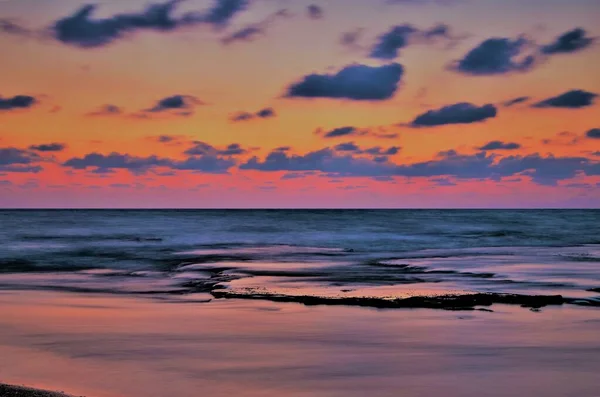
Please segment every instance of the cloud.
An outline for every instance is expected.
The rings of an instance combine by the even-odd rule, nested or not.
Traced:
[[[335,146],[334,150],[338,152],[351,152],[355,154],[363,154],[373,156],[375,156],[376,161],[387,161],[387,156],[395,155],[399,153],[402,147],[394,146],[387,148],[383,148],[379,146],[364,149],[360,147],[353,142],[345,142],[347,143],[342,143]]]
[[[0,96],[0,111],[9,111],[19,109],[23,109],[30,108],[36,104],[37,102],[36,98],[26,95],[16,95],[16,96],[4,98]]]
[[[363,158],[356,158],[350,155],[340,155],[328,148],[308,153],[304,155],[294,155],[279,151],[273,151],[268,154],[266,158],[262,161],[255,156],[239,167],[243,170],[255,170],[268,172],[285,171],[318,171],[334,175],[347,176],[358,176],[371,177],[391,174],[394,168],[394,164],[377,162],[371,159]]]
[[[0,172],[31,172],[36,173],[42,170],[41,166],[34,164],[43,160],[38,154],[32,151],[10,147],[3,148],[0,148]]]
[[[484,41],[464,55],[462,59],[455,61],[450,67],[450,69],[463,74],[478,76],[506,74],[517,72],[526,72],[533,68],[535,61],[534,55],[528,55],[524,53],[529,44],[527,40],[523,38],[518,38],[513,40],[509,38],[491,38]]]
[[[382,66],[371,66],[356,64],[347,66],[335,74],[311,74],[304,77],[298,82],[288,87],[286,97],[319,98],[333,98],[370,101],[377,101],[389,99],[395,94],[404,73],[404,67],[396,62]]]
[[[598,94],[578,89],[569,91],[554,97],[549,98],[537,103],[533,104],[532,107],[541,108],[569,108],[571,109],[587,107],[593,105],[594,101]]]
[[[323,8],[315,4],[312,4],[307,7],[307,13],[310,19],[319,19],[323,18],[324,14]]]
[[[344,151],[336,149],[353,149],[347,142],[343,147],[338,146],[335,150],[328,148],[310,152],[303,155],[292,154],[287,151],[271,151],[263,160],[255,157],[240,165],[240,169],[273,172],[283,171],[290,172],[320,172],[331,178],[342,177],[366,177],[382,180],[389,180],[396,176],[406,177],[449,178],[480,180],[485,179],[496,181],[510,177],[529,176],[535,183],[545,185],[555,185],[560,181],[570,179],[580,174],[591,176],[600,175],[600,163],[583,157],[543,157],[538,154],[523,156],[513,156],[501,158],[494,154],[489,154],[484,151],[470,155],[460,154],[453,150],[441,152],[433,159],[429,161],[400,165],[389,162],[386,156],[382,158],[358,156],[351,151]]]
[[[184,154],[191,156],[234,156],[244,154],[248,152],[248,150],[244,149],[238,143],[231,144],[226,147],[220,149],[213,146],[207,143],[200,141],[195,141],[193,146],[185,151]]]
[[[362,132],[356,128],[351,126],[347,126],[345,127],[341,127],[325,132],[323,136],[326,138],[333,138],[354,135],[362,134]]]
[[[98,109],[88,113],[87,115],[90,116],[110,116],[119,115],[123,114],[123,109],[118,106],[110,104],[107,104],[102,106]]]
[[[167,97],[158,100],[154,106],[148,109],[144,110],[144,112],[151,113],[158,113],[172,110],[183,111],[176,114],[183,115],[189,115],[191,111],[195,105],[203,105],[204,103],[200,100],[193,96],[189,95],[175,95]]]
[[[506,107],[510,107],[527,101],[531,98],[528,96],[521,96],[507,101],[502,104]]]
[[[510,142],[492,141],[479,148],[479,150],[487,151],[500,150],[515,150],[521,148],[521,144]]]
[[[286,18],[290,16],[289,12],[285,8],[272,14],[262,21],[255,23],[246,25],[246,26],[227,35],[220,40],[225,46],[236,42],[249,42],[253,41],[259,37],[265,35],[268,28],[279,18]]]
[[[63,151],[66,147],[66,145],[62,143],[49,143],[51,144],[47,144],[33,145],[29,147],[30,150],[42,152],[56,152]]]
[[[494,105],[488,104],[481,106],[477,106],[470,103],[458,103],[440,108],[441,109],[430,110],[416,117],[410,124],[413,127],[430,127],[451,124],[468,124],[482,122],[490,118],[494,118],[497,114],[497,110]]]
[[[93,15],[96,9],[97,5],[85,5],[70,15],[55,22],[51,29],[55,39],[65,44],[82,48],[93,48],[105,46],[125,37],[137,31],[151,30],[161,32],[171,31],[182,28],[202,24],[207,24],[219,28],[224,26],[238,13],[247,8],[249,0],[216,0],[211,8],[203,12],[188,12],[179,17],[173,17],[173,11],[183,0],[170,0],[163,3],[156,3],[150,5],[140,12],[117,14],[107,18],[94,19]]]
[[[567,32],[566,32],[555,39],[555,41],[547,45],[541,47],[541,52],[546,55],[565,54],[578,52],[591,46],[595,40],[595,38],[588,37],[586,31],[581,28],[576,28]]]
[[[360,147],[355,144],[352,142],[349,142],[345,143],[341,143],[333,148],[337,151],[345,152],[343,151],[350,152],[355,152],[360,150]]]
[[[80,169],[95,168],[95,172],[102,173],[110,172],[117,169],[125,169],[137,174],[146,172],[150,168],[163,166],[167,167],[171,165],[170,160],[158,158],[157,156],[139,157],[114,152],[107,155],[96,153],[90,153],[78,158],[72,158],[63,163],[63,166],[75,169]]]
[[[422,30],[409,24],[392,26],[390,30],[378,37],[376,44],[372,48],[369,55],[372,58],[386,60],[391,60],[398,57],[400,50],[408,46],[413,43],[423,42],[427,43],[432,41],[437,38],[453,39],[450,33],[450,29],[447,25],[441,24],[435,26],[428,30]]]
[[[600,139],[600,128],[593,128],[595,129],[590,129],[590,130],[586,132],[586,137],[594,139]]]
[[[343,32],[340,37],[340,44],[345,47],[352,49],[358,49],[361,47],[358,43],[362,36],[364,32],[364,28],[358,28],[351,31]]]
[[[230,120],[234,122],[247,121],[258,118],[263,119],[272,118],[276,116],[276,113],[274,109],[269,107],[270,108],[265,108],[258,111],[254,113],[244,112],[240,112],[231,116]]]
[[[21,25],[13,20],[4,18],[0,18],[0,32],[5,34],[24,37],[28,37],[33,36],[35,32]]]
[[[114,152],[107,155],[96,153],[90,153],[82,157],[78,157],[72,158],[63,163],[65,167],[82,170],[91,168],[93,173],[110,173],[117,169],[127,170],[134,174],[143,174],[154,168],[168,168],[174,170],[180,170],[211,173],[225,173],[230,168],[235,165],[235,161],[228,157],[222,157],[218,154],[227,150],[232,151],[236,149],[234,144],[223,150],[219,151],[207,144],[212,150],[192,152],[187,153],[189,156],[183,160],[176,160],[154,156],[140,157]],[[199,146],[200,142],[196,144]]]

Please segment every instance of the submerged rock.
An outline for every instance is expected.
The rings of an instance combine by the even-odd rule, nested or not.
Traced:
[[[494,304],[508,304],[537,309],[549,305],[561,305],[568,302],[560,295],[523,295],[511,294],[479,293],[459,295],[425,296],[391,299],[372,297],[328,297],[301,295],[287,295],[258,292],[241,293],[225,289],[211,291],[211,294],[217,298],[234,299],[249,299],[268,300],[278,302],[295,302],[307,305],[334,305],[357,306],[379,308],[426,308],[452,310],[473,310],[478,306],[490,306]]]

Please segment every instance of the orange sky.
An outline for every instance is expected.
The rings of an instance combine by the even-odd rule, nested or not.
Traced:
[[[65,29],[56,22],[72,17],[84,4],[76,0],[11,0],[0,2],[0,44],[3,54],[0,99],[0,207],[546,207],[597,207],[600,200],[600,115],[599,40],[600,4],[593,0],[532,0],[478,1],[458,0],[445,4],[423,0],[390,4],[384,0],[287,1],[283,0],[190,0],[175,4],[167,19],[176,23],[167,29],[144,13],[149,4],[138,0],[100,2],[93,16]],[[357,75],[330,90],[338,90],[338,96],[320,92],[317,98],[285,94],[311,73],[329,79],[354,64],[375,70],[396,63],[403,66],[400,80],[390,97],[364,100],[347,93],[374,89],[389,82]],[[399,52],[386,58],[371,56],[373,49],[393,26],[411,25],[405,44],[386,42]],[[521,36],[524,43],[511,55],[501,48],[490,48],[477,63],[469,63],[466,55],[492,37],[516,42]],[[468,102],[472,108],[447,110],[430,128],[410,125],[417,116]],[[587,93],[587,99],[569,98],[541,108],[532,105],[574,90]],[[256,36],[224,45],[223,38],[250,26],[261,30]],[[230,118],[240,112],[254,113],[272,107],[275,116],[234,122]],[[289,148],[276,166],[263,162],[272,150],[284,146]],[[240,8],[215,20],[203,15],[237,2]],[[354,127],[358,133],[327,139],[324,134],[339,127]],[[85,160],[74,168],[69,160],[86,158],[89,153],[101,154],[103,165]],[[90,116],[107,103],[119,107],[120,114]],[[442,23],[450,28],[442,35],[427,38],[425,31]],[[181,95],[184,104],[158,107],[159,100]],[[212,146],[208,153],[184,153],[200,141]],[[341,34],[361,30],[355,43],[342,45]],[[34,98],[32,106],[17,106],[10,99],[22,95]],[[481,150],[484,145],[497,141],[518,148]],[[490,103],[496,115],[479,119],[479,109]],[[350,141],[361,149],[342,151],[333,147]],[[111,152],[129,161],[125,166],[106,159]],[[62,150],[43,150],[33,145],[60,143]],[[515,66],[530,54],[534,65],[521,69]],[[508,108],[503,102],[520,97],[531,98]],[[308,5],[316,5],[323,15],[308,15]],[[237,143],[242,153],[226,153],[227,146]],[[490,162],[466,164],[478,154]],[[194,22],[183,22],[185,12],[194,12]],[[579,36],[558,38],[579,28]],[[401,147],[398,153],[380,154],[392,147]],[[324,156],[306,155],[330,147]],[[463,59],[465,68],[451,67]],[[169,136],[169,142],[160,142],[158,136]],[[452,149],[456,154],[438,155]],[[285,16],[274,14],[286,8]],[[419,163],[428,162],[425,172]]]

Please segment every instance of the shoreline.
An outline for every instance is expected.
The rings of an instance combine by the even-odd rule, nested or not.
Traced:
[[[76,397],[62,392],[45,390],[32,388],[24,386],[19,386],[0,383],[0,396],[3,397]]]

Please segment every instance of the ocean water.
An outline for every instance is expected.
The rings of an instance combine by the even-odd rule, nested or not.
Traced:
[[[570,304],[600,305],[600,293],[592,291],[600,287],[600,210],[6,210],[0,212],[0,290],[37,290],[138,295],[159,299],[208,301],[215,298],[207,293],[218,291],[218,297],[259,297],[263,298],[307,296],[337,298],[357,298],[352,303],[360,303],[363,298],[393,299],[410,297],[484,293],[536,295],[561,295],[570,299]]]

